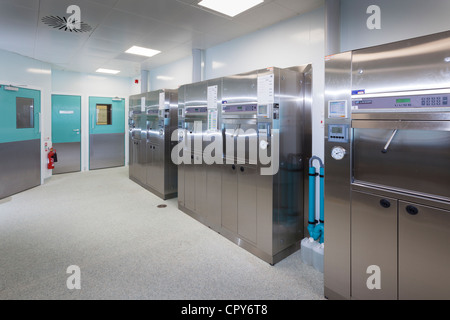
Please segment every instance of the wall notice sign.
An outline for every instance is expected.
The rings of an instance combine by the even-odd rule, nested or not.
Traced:
[[[257,87],[258,102],[260,104],[273,104],[274,102],[274,74],[268,74],[270,75],[260,76],[258,78],[258,84],[257,82],[258,88]]]
[[[74,111],[65,111],[61,110],[60,109],[59,114],[66,114],[66,115],[70,114],[74,114]]]
[[[207,97],[207,101],[208,109],[217,109],[218,93],[218,87],[217,85],[215,86],[209,86],[208,88]]]
[[[161,110],[165,109],[165,92],[161,92],[159,95],[159,109]]]

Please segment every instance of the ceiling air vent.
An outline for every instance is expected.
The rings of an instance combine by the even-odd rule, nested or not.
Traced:
[[[80,28],[75,28],[76,21],[68,22],[66,17],[52,16],[46,16],[41,19],[42,22],[51,27],[62,31],[66,31],[79,33],[88,32],[92,30],[91,26],[83,22],[80,23]]]

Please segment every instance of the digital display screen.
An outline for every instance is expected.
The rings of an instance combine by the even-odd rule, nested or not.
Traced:
[[[411,99],[398,99],[397,98],[396,103],[400,104],[398,103],[411,103]]]
[[[244,108],[241,106],[236,108],[239,110],[242,110]]]
[[[267,113],[267,106],[265,105],[261,105],[263,106],[259,106],[259,109],[258,114],[261,115],[267,115],[268,111]]]
[[[331,118],[347,118],[347,101],[342,100],[340,101],[330,101],[329,104],[329,113],[328,117]]]
[[[343,128],[341,127],[332,127],[331,132],[334,134],[342,134],[343,132]]]

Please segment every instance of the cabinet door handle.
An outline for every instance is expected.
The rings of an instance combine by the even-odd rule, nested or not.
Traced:
[[[390,201],[386,200],[387,199],[383,199],[381,200],[380,201],[380,205],[384,208],[390,208],[391,205]]]
[[[414,206],[410,205],[406,207],[406,210],[408,214],[413,215],[414,215],[414,216],[418,214],[419,212],[418,208],[417,208]]]
[[[240,167],[240,171],[243,172],[245,171],[245,168],[244,167]]]
[[[232,170],[236,170],[236,166],[234,165],[232,165]]]

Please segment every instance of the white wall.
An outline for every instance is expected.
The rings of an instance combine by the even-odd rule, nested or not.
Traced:
[[[348,51],[407,39],[450,30],[450,20],[448,16],[450,11],[450,0],[380,0],[341,0],[341,52]],[[370,5],[378,5],[381,10],[381,30],[369,30],[367,27],[367,19],[371,16],[365,12]]]
[[[150,91],[153,91],[163,89],[176,89],[180,86],[186,84],[192,83],[193,61],[192,55],[172,63],[150,70]]]
[[[51,66],[46,63],[32,59],[16,54],[0,50],[0,83],[5,84],[9,84],[26,88],[40,90],[41,92],[41,123],[42,141],[41,145],[44,146],[44,141],[51,138],[51,88],[52,84],[51,77]],[[47,163],[45,151],[42,147],[41,160],[42,158],[41,176],[42,182],[51,175],[51,171],[46,168]]]
[[[134,93],[139,93],[140,89],[140,84],[134,84],[134,78],[91,74],[87,74],[58,70],[54,69],[52,73],[52,94],[59,94],[76,95],[81,96],[81,101],[82,105],[81,109],[82,125],[81,129],[82,141],[82,171],[88,170],[89,162],[89,96],[106,97],[119,97],[125,99],[126,113],[128,116],[128,104],[129,96]],[[125,127],[126,129],[125,150],[128,150],[128,118],[126,115],[125,119],[126,122]],[[125,152],[125,163],[128,164],[129,159],[128,152]]]

